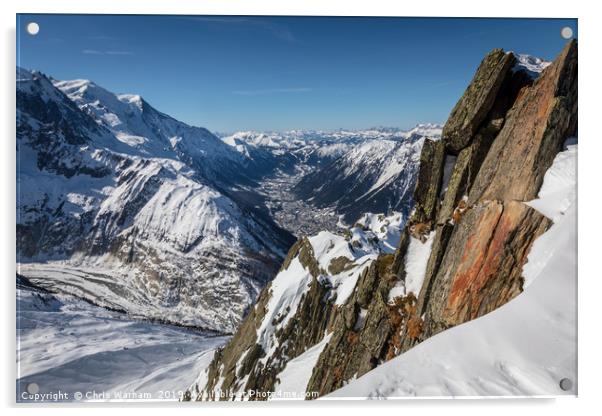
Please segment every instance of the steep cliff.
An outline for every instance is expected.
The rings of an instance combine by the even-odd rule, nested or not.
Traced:
[[[423,147],[414,199],[415,208],[400,234],[396,250],[382,250],[366,259],[360,271],[352,240],[348,241],[348,254],[338,258],[334,271],[334,255],[325,256],[314,243],[302,240],[292,249],[275,282],[285,272],[288,284],[284,291],[273,284],[263,291],[258,302],[230,343],[222,350],[217,351],[211,365],[187,394],[186,399],[259,399],[282,397],[289,373],[301,363],[312,370],[298,373],[297,387],[310,398],[330,393],[441,331],[487,314],[520,294],[524,285],[523,269],[533,242],[551,226],[552,220],[525,203],[537,197],[545,175],[566,138],[574,134],[577,127],[577,43],[571,40],[554,62],[537,75],[523,69],[514,54],[495,49],[485,57],[466,91],[452,111],[439,141],[426,141]],[[274,327],[275,343],[266,343],[262,338],[266,324]],[[348,279],[342,271],[348,267],[356,274]],[[345,245],[330,244],[341,251]]]

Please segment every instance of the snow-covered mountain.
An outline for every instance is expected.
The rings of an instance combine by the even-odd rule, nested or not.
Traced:
[[[142,316],[231,332],[257,293],[273,275],[289,243],[284,232],[219,191],[221,184],[239,177],[244,170],[241,155],[205,129],[187,126],[155,110],[138,96],[113,94],[87,81],[54,81],[40,73],[17,69],[17,255],[20,271],[40,284],[80,296],[101,304]]]
[[[363,139],[356,133],[341,136],[338,132],[326,132],[306,130],[293,130],[284,132],[264,132],[246,131],[222,136],[222,140],[242,154],[249,160],[256,163],[264,159],[272,159],[272,168],[266,171],[271,174],[276,168],[291,173],[299,170],[303,171],[305,167],[314,167],[331,161],[342,154],[349,146]]]
[[[116,138],[145,157],[173,159],[183,162],[204,178],[212,182],[240,181],[240,165],[244,163],[244,158],[204,128],[190,126],[156,110],[145,101],[141,96],[132,94],[114,94],[88,80],[56,81],[52,84],[64,93],[84,112],[89,115],[100,125],[107,128]]]
[[[547,67],[552,63],[543,59],[530,55],[513,53],[516,59],[515,65],[513,69],[514,71],[518,71],[523,70],[533,78],[537,78],[540,73]]]
[[[320,164],[323,160],[330,161],[340,156],[353,147],[367,141],[380,140],[401,141],[422,137],[439,137],[441,133],[441,126],[436,124],[417,124],[414,128],[408,130],[386,127],[378,127],[361,130],[339,130],[331,131],[309,130],[294,130],[282,132],[266,132],[246,131],[220,135],[223,141],[248,157],[252,157],[252,149],[265,151],[277,155],[292,154],[309,164],[313,163]]]
[[[424,137],[418,136],[411,136],[404,140],[371,139],[354,146],[350,146],[342,155],[326,165],[307,174],[296,184],[294,191],[300,199],[306,200],[319,208],[330,207],[344,218],[347,223],[351,223],[365,212],[382,210],[386,212],[394,210],[409,214],[413,204],[412,197],[420,155]]]
[[[415,184],[420,152],[425,136],[435,140],[441,137],[441,126],[434,124],[420,124],[409,130],[390,128],[374,128],[363,130],[340,130],[331,132],[295,130],[281,133],[240,132],[222,137],[223,141],[260,166],[268,164],[272,170],[263,168],[262,172],[272,172],[263,178],[262,183],[268,182],[266,198],[277,193],[279,200],[272,200],[270,206],[275,207],[273,216],[282,217],[281,225],[296,233],[311,234],[322,229],[333,230],[338,221],[319,222],[308,226],[311,221],[306,217],[303,226],[294,219],[297,213],[303,214],[306,210],[320,211],[324,217],[337,218],[342,215],[345,222],[351,224],[366,212],[378,212],[384,210],[396,210],[408,214],[412,204],[412,192]],[[284,189],[276,189],[278,184],[283,184],[290,195],[283,195]],[[294,204],[282,204],[289,199],[295,200]],[[273,180],[275,172],[277,181]]]

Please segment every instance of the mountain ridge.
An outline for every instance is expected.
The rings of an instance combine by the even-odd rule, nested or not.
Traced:
[[[303,296],[291,304],[268,286],[261,293],[256,304],[230,342],[216,351],[213,361],[188,390],[185,400],[278,399],[278,386],[292,381],[280,379],[287,374],[301,374],[299,370],[286,370],[290,362],[312,366],[312,371],[303,371],[301,398],[313,398],[331,393],[442,331],[480,317],[507,303],[523,292],[523,269],[533,243],[551,227],[552,220],[530,206],[530,201],[537,197],[545,174],[567,138],[576,132],[577,96],[577,43],[571,40],[554,61],[535,78],[525,70],[516,70],[516,56],[497,48],[486,55],[443,128],[441,141],[425,140],[421,150],[413,211],[402,228],[395,252],[378,254],[349,285],[354,286],[339,306],[333,293],[344,278],[334,278],[344,271],[349,257],[332,270],[321,267],[323,253],[303,239],[291,250],[275,282],[281,277],[293,282],[295,273],[314,276],[303,278],[298,286],[291,283],[289,291],[302,290]],[[256,341],[272,316],[278,316],[271,323],[274,328],[271,345]],[[280,309],[271,309],[280,302]]]
[[[49,289],[63,291],[136,315],[227,332],[233,330],[248,305],[271,276],[287,246],[268,223],[254,219],[218,189],[214,172],[230,172],[239,156],[205,129],[188,128],[158,112],[141,100],[123,103],[109,93],[114,110],[94,96],[69,97],[42,74],[18,68],[17,73],[17,180],[17,258],[19,270]],[[137,133],[149,134],[151,138],[142,142],[120,141],[116,133],[126,130],[119,117],[130,119]],[[186,143],[210,143],[211,149],[189,151],[192,146]],[[73,95],[68,86],[88,89],[90,83],[62,84],[55,81]],[[173,147],[169,141],[171,134],[183,137]],[[215,148],[223,149],[224,158],[210,151]],[[224,268],[224,258],[228,258],[232,267]],[[224,305],[223,298],[232,300],[231,305]],[[211,168],[197,169],[203,164]],[[170,206],[169,216],[163,215]],[[159,149],[151,144],[161,143]]]

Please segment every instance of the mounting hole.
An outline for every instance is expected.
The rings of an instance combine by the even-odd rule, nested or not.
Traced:
[[[36,383],[29,383],[26,388],[27,392],[30,394],[37,394],[39,391],[39,385]]]
[[[572,28],[567,26],[568,27],[563,27],[561,30],[561,36],[565,39],[569,39],[573,37],[573,32]]]
[[[567,378],[562,378],[564,379],[561,379],[559,384],[560,388],[564,391],[568,391],[572,389],[573,385],[573,383],[571,379]]]
[[[39,25],[35,22],[31,22],[27,24],[26,29],[28,34],[32,35],[36,35],[38,34],[40,29]]]

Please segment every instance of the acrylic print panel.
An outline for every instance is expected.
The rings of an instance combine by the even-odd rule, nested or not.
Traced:
[[[492,19],[230,16],[17,15],[17,277],[17,402],[166,400],[179,401],[577,395],[576,306],[577,21],[573,19]]]

